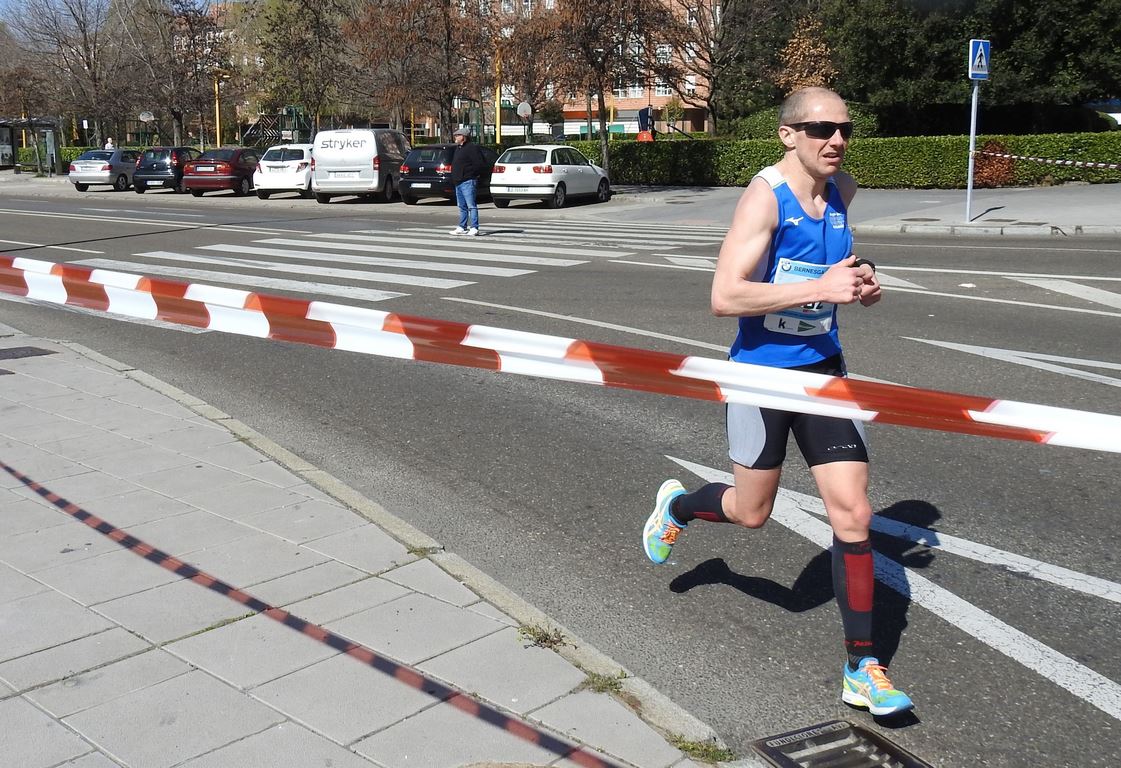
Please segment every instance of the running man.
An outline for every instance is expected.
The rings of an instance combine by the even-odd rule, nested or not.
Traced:
[[[845,103],[838,94],[823,88],[804,88],[790,95],[780,109],[778,134],[786,152],[779,162],[758,172],[742,195],[719,254],[711,292],[711,309],[716,316],[738,318],[739,331],[729,353],[733,361],[842,376],[847,374],[837,331],[837,305],[859,303],[867,308],[882,298],[873,265],[852,255],[852,237],[846,211],[856,191],[856,182],[840,169],[853,128]],[[712,482],[688,494],[678,480],[668,480],[660,487],[643,535],[646,554],[655,564],[665,563],[681,531],[696,519],[761,528],[772,514],[790,431],[810,468],[826,508],[833,534],[832,579],[841,615],[848,660],[843,670],[842,700],[876,715],[889,715],[912,709],[910,697],[893,687],[872,648],[873,558],[869,532],[872,512],[867,494],[868,456],[863,426],[857,421],[779,411],[731,403],[727,407],[727,429],[735,486]]]

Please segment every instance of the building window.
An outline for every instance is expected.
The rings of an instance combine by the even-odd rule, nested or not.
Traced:
[[[671,63],[672,53],[672,46],[665,44],[658,44],[655,49],[655,58],[657,63],[663,65]]]
[[[522,0],[522,10],[523,16],[528,16],[532,15],[533,7],[533,0]]]
[[[687,10],[687,24],[689,28],[696,28],[698,23],[698,8],[692,7]]]
[[[697,81],[697,75],[687,75],[685,81],[685,93],[691,95],[696,93]]]
[[[501,9],[502,13],[507,14],[513,13],[514,9],[514,0],[502,0],[501,5]]]
[[[659,78],[655,81],[654,92],[655,96],[671,96],[673,93],[669,85],[665,80]]]
[[[694,42],[687,42],[684,47],[683,52],[683,57],[686,62],[694,61],[698,54],[698,45]]]

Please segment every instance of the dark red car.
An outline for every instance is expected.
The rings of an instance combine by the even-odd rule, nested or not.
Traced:
[[[258,149],[243,147],[225,147],[207,150],[186,165],[183,174],[183,183],[193,196],[200,197],[205,191],[224,190],[233,190],[236,196],[246,196],[253,188],[252,177],[260,158]]]

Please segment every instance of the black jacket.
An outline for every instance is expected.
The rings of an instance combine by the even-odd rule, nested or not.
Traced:
[[[468,141],[456,148],[452,163],[451,177],[454,184],[458,184],[466,180],[479,179],[486,172],[486,162],[482,152],[478,145]]]

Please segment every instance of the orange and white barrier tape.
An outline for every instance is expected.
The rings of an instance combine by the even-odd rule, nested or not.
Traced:
[[[154,319],[240,335],[301,343],[380,356],[465,366],[719,402],[736,402],[771,408],[905,426],[1121,453],[1121,416],[884,384],[585,341],[202,285],[0,255],[0,291],[50,303],[71,305],[143,319]]]
[[[984,150],[977,150],[975,154],[1008,159],[1024,160],[1065,167],[1080,167],[1098,169],[1121,169],[1121,163],[1106,163],[1055,159],[1000,153]]]

